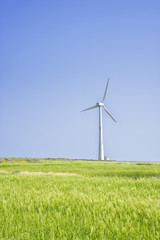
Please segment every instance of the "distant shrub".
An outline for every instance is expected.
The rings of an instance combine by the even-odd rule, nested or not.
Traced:
[[[28,163],[24,160],[18,162],[24,164],[26,163]]]

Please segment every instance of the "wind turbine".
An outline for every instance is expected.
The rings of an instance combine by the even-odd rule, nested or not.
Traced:
[[[99,108],[99,154],[98,159],[100,160],[104,160],[104,154],[103,141],[103,137],[102,122],[102,107],[103,107],[107,114],[111,117],[113,121],[117,123],[116,121],[111,114],[104,105],[104,101],[106,96],[107,91],[109,82],[109,79],[108,79],[104,94],[102,101],[103,102],[97,102],[96,105],[93,106],[83,110],[81,112],[89,110],[95,108]]]

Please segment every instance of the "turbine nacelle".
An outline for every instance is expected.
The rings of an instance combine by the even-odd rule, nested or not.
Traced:
[[[98,102],[96,104],[97,107],[103,107],[104,105],[104,103]]]

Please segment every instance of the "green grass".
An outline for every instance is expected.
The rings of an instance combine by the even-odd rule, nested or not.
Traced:
[[[114,239],[127,240],[132,239],[136,240],[160,239],[160,163],[126,163],[85,161],[51,160],[37,159],[33,161],[30,159],[1,159],[5,163],[0,163],[0,239],[29,239],[43,239],[47,240],[54,239],[78,239],[101,239]],[[19,173],[23,171],[32,172],[40,172],[67,173],[65,176],[45,175],[24,175]],[[68,173],[75,173],[78,176],[69,176]]]

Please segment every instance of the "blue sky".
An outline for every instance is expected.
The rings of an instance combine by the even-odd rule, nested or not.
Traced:
[[[129,1],[125,0],[87,1],[54,1],[48,0],[44,1],[38,0],[21,1],[1,0],[0,5],[0,22],[1,26],[0,47],[0,62],[1,66],[0,75],[0,110],[1,114],[0,121],[0,157],[51,157],[96,159],[98,155],[98,110],[96,109],[82,113],[81,110],[93,105],[102,99],[108,76],[110,80],[105,105],[118,121],[118,127],[103,111],[104,152],[110,159],[130,161],[160,161],[160,155],[160,43],[160,2],[156,0]]]

